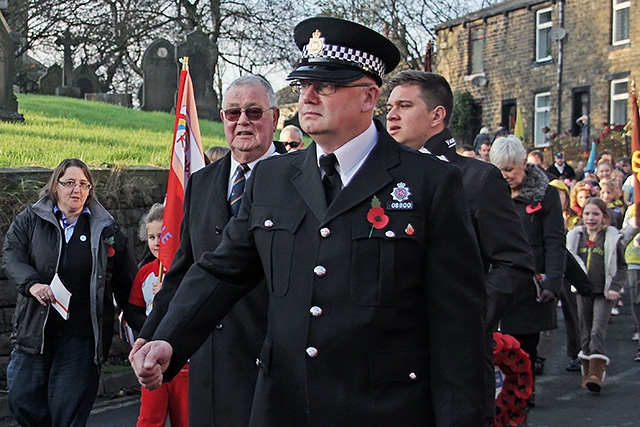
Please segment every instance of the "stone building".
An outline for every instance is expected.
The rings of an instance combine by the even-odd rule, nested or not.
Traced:
[[[623,124],[631,117],[630,89],[632,80],[640,78],[640,27],[631,26],[630,22],[640,22],[640,8],[637,3],[629,0],[508,0],[437,26],[435,71],[448,79],[454,91],[469,91],[482,109],[482,125],[495,131],[500,123],[514,129],[517,111],[522,115],[525,143],[529,146],[545,146],[545,126],[553,133],[569,132],[576,137],[580,132],[580,126],[575,122],[580,116],[588,115],[591,140],[601,131],[602,123]]]

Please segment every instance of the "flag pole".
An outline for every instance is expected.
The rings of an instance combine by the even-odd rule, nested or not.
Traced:
[[[631,96],[633,109],[632,116],[632,160],[631,158],[632,171],[635,175],[634,186],[634,195],[635,217],[637,222],[636,226],[640,225],[640,184],[639,180],[640,172],[640,117],[638,107],[638,101],[635,81],[631,80]]]

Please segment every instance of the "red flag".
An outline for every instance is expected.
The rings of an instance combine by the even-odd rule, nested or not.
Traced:
[[[632,101],[632,137],[631,141],[632,157],[632,170],[636,177],[634,184],[634,203],[636,211],[635,216],[639,225],[640,223],[640,184],[638,179],[640,171],[640,117],[638,109],[638,101],[634,83],[632,83],[631,99]]]
[[[180,76],[174,133],[172,155],[169,174],[159,252],[159,257],[164,269],[168,270],[180,243],[180,225],[183,217],[184,201],[185,192],[188,179],[192,173],[204,167],[205,165],[193,86],[188,69],[188,58],[184,58],[184,64]]]

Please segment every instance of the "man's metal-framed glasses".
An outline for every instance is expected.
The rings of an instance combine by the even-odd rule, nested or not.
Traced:
[[[256,121],[261,119],[264,112],[275,108],[277,107],[271,107],[264,110],[259,107],[255,106],[253,107],[249,107],[245,109],[236,107],[223,110],[224,118],[229,121],[234,122],[238,121],[242,113],[244,111],[247,117],[250,121]]]
[[[67,189],[72,189],[79,188],[80,190],[87,191],[91,189],[92,185],[88,183],[77,183],[74,181],[58,181],[58,184]]]
[[[373,86],[369,83],[345,84],[339,84],[334,82],[314,81],[308,81],[305,80],[301,81],[294,81],[289,84],[294,94],[304,94],[312,85],[317,95],[332,95],[336,93],[337,88],[362,87],[366,87]]]

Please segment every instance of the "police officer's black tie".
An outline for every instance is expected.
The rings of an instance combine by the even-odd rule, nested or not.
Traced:
[[[335,154],[331,153],[331,154],[321,156],[319,161],[321,167],[325,173],[322,183],[324,188],[327,205],[328,207],[330,205],[342,188],[342,183],[340,175],[336,169],[336,165],[338,162]]]
[[[237,168],[237,174],[232,186],[232,189],[229,201],[231,213],[233,217],[237,216],[239,210],[240,204],[244,190],[246,181],[245,174],[251,168],[246,164],[239,164]]]

